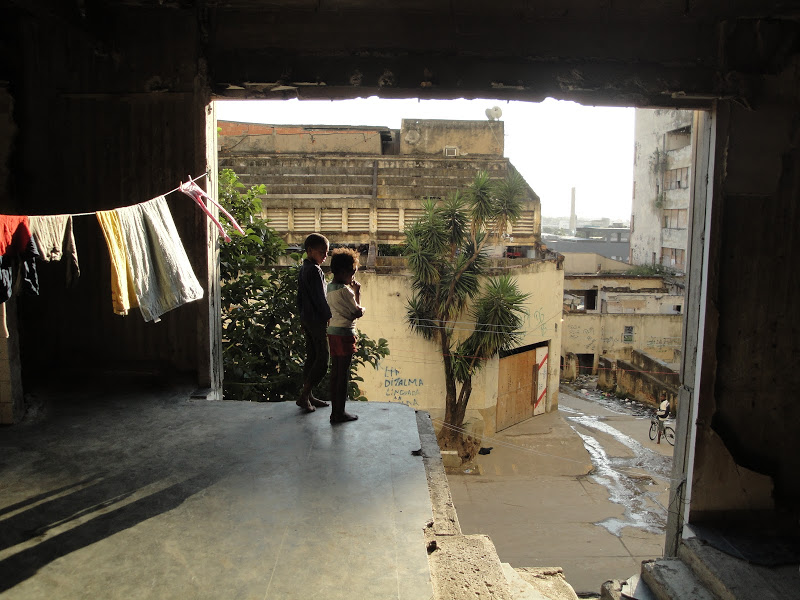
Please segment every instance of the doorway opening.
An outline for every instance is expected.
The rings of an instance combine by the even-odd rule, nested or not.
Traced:
[[[560,406],[559,375],[564,356],[575,357],[577,374],[595,376],[595,357],[602,354],[605,364],[630,356],[632,344],[681,347],[682,312],[685,272],[674,268],[681,257],[686,265],[688,236],[691,169],[677,164],[692,160],[692,152],[670,128],[656,136],[654,123],[647,127],[654,150],[646,151],[633,141],[638,118],[630,108],[627,181],[615,191],[628,199],[624,211],[579,215],[585,196],[591,206],[603,207],[590,186],[576,186],[565,175],[561,192],[551,192],[536,183],[541,171],[523,168],[535,145],[548,149],[541,136],[523,135],[522,151],[516,150],[513,104],[502,104],[505,120],[482,118],[476,102],[462,105],[472,111],[462,120],[452,101],[440,101],[443,113],[422,114],[413,111],[417,100],[405,104],[406,111],[387,120],[391,101],[375,101],[379,111],[370,118],[362,107],[349,116],[327,117],[326,111],[348,102],[258,102],[261,117],[237,117],[217,101],[219,168],[235,170],[244,185],[264,184],[262,212],[286,243],[298,250],[308,232],[321,232],[335,243],[364,247],[364,266],[376,274],[374,280],[364,280],[365,306],[373,306],[392,353],[378,366],[360,373],[369,400],[402,402],[431,413],[435,421],[443,419],[440,357],[424,348],[427,343],[404,328],[403,318],[408,291],[401,286],[403,232],[422,215],[421,195],[441,201],[447,197],[449,186],[441,184],[463,164],[504,165],[520,172],[535,195],[538,207],[523,213],[496,249],[497,258],[524,266],[525,259],[546,261],[553,250],[563,263],[563,288],[558,295],[552,293],[552,280],[529,286],[535,302],[526,321],[524,346],[539,345],[550,358],[543,372],[537,357],[511,353],[500,360],[493,375],[486,377],[473,411],[480,426],[467,431],[482,436],[487,447],[496,433],[512,431],[516,424],[537,419],[538,411],[517,422],[502,409],[500,399],[506,391],[521,408],[538,407],[533,389],[545,383],[550,410]],[[461,136],[458,124],[448,138],[444,121],[480,121],[482,135]],[[284,116],[280,108],[306,105],[306,116]],[[659,323],[673,317],[668,336],[644,321]],[[636,313],[636,336],[625,335],[630,323],[619,319]],[[609,182],[609,163],[594,181]],[[521,357],[528,361],[523,366],[502,364]],[[568,295],[583,302],[566,310]],[[584,442],[595,433],[583,429]],[[525,377],[506,375],[524,371]],[[225,103],[244,106],[243,101]]]

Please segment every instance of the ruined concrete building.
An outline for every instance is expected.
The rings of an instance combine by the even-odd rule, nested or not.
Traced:
[[[219,138],[220,168],[231,168],[245,185],[266,184],[268,193],[262,197],[263,214],[289,244],[300,245],[309,233],[320,231],[338,244],[395,244],[403,242],[405,227],[422,214],[422,198],[441,199],[468,186],[479,171],[486,171],[492,179],[503,179],[514,167],[504,155],[504,122],[498,121],[403,120],[399,130],[364,126],[264,125],[221,121]],[[522,249],[526,256],[535,257],[541,230],[541,208],[539,198],[529,185],[521,217],[508,231],[508,244]],[[497,246],[494,254],[502,255],[506,247]]]
[[[660,265],[682,274],[686,269],[686,253],[688,246],[688,233],[690,202],[690,184],[692,176],[692,129],[693,115],[692,111],[636,109],[635,114],[634,179],[632,208],[630,262],[639,265]]]

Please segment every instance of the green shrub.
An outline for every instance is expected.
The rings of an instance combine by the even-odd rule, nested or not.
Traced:
[[[258,196],[266,193],[265,185],[254,186],[245,191],[234,172],[228,169],[220,172],[219,201],[236,219],[245,231],[244,236],[228,228],[231,242],[221,242],[220,255],[221,276],[222,336],[224,374],[223,394],[226,399],[261,401],[293,400],[298,396],[302,382],[302,369],[305,358],[305,342],[296,308],[297,280],[302,257],[299,253],[289,254],[295,263],[288,267],[272,266],[286,250],[286,244],[261,216],[261,202]],[[356,368],[364,363],[376,367],[379,360],[390,353],[384,338],[375,342],[362,334],[351,370],[350,396],[354,399],[367,399],[359,394]],[[328,397],[327,378],[318,387],[318,397]]]

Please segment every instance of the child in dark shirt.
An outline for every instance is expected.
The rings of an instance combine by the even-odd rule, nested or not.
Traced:
[[[296,403],[305,412],[314,412],[317,407],[327,407],[329,403],[315,397],[311,391],[324,377],[327,371],[329,354],[326,330],[331,314],[326,298],[325,278],[320,266],[328,255],[329,241],[320,234],[310,234],[305,241],[306,257],[299,271],[297,301],[301,323],[306,342],[307,357],[303,368],[303,385],[300,396]]]
[[[360,283],[353,279],[359,265],[359,255],[354,249],[338,248],[333,251],[331,261],[331,270],[333,274],[333,281],[328,285],[327,296],[332,315],[327,331],[331,356],[330,397],[332,404],[331,423],[339,423],[357,420],[358,416],[345,412],[351,362],[356,349],[356,338],[355,321],[364,315],[365,310],[360,304]]]

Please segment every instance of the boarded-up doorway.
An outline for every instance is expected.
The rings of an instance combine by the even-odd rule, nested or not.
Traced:
[[[498,395],[496,413],[496,430],[499,431],[534,416],[545,412],[547,385],[547,372],[548,350],[547,345],[502,357],[499,362]]]

